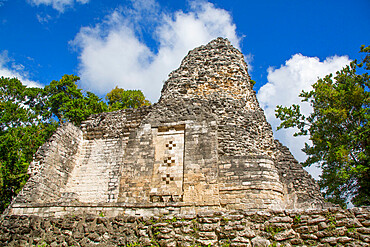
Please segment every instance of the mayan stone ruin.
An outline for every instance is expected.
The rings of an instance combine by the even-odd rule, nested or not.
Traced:
[[[197,48],[189,52],[178,69],[172,72],[163,87],[159,101],[153,106],[94,115],[77,127],[67,124],[58,129],[50,141],[41,147],[29,169],[30,179],[9,209],[8,214],[32,214],[44,216],[58,216],[76,211],[94,212],[97,208],[102,209],[112,216],[120,214],[135,215],[155,215],[167,210],[173,213],[188,212],[197,212],[213,209],[225,210],[244,209],[269,209],[320,208],[324,206],[317,184],[292,156],[287,148],[274,139],[271,127],[267,122],[263,112],[258,103],[247,69],[247,65],[241,52],[232,46],[228,40],[219,38],[206,45]]]
[[[244,246],[249,247],[290,246],[370,246],[370,207],[363,207],[346,210],[325,202],[320,193],[318,185],[294,158],[287,148],[274,139],[271,127],[258,103],[243,55],[227,39],[219,38],[189,52],[178,69],[172,72],[163,87],[160,100],[152,106],[93,115],[78,127],[68,123],[60,127],[47,143],[39,149],[29,167],[30,179],[0,219],[0,246],[194,246]]]

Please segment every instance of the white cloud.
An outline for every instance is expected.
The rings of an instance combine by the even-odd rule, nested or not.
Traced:
[[[143,91],[147,98],[153,102],[158,99],[163,82],[171,71],[179,66],[182,58],[186,55],[189,50],[206,43],[219,36],[226,37],[232,42],[234,46],[239,47],[240,38],[236,35],[236,27],[227,11],[217,8],[209,2],[191,3],[189,12],[178,11],[170,14],[159,12],[159,8],[155,1],[150,1],[145,4],[134,4],[131,10],[116,10],[102,22],[93,27],[83,27],[71,43],[79,49],[79,76],[84,87],[100,94],[105,94],[117,85],[125,89],[139,89]],[[141,37],[142,31],[136,28],[140,22],[148,23],[149,17],[152,27],[152,39],[159,44],[157,51],[152,51]],[[144,18],[143,12],[147,13]]]
[[[39,83],[28,79],[28,75],[26,71],[24,70],[24,66],[20,64],[15,64],[8,56],[8,55],[7,51],[4,51],[0,53],[0,77],[7,77],[12,78],[16,77],[17,78],[25,85],[29,87],[42,87]]]
[[[276,131],[277,126],[281,123],[275,117],[275,109],[277,105],[289,106],[293,104],[299,104],[301,107],[301,112],[308,116],[312,111],[311,106],[307,103],[302,103],[298,96],[302,90],[309,91],[312,89],[311,85],[316,82],[318,78],[321,78],[328,74],[334,73],[350,63],[348,56],[336,56],[328,58],[322,62],[317,57],[307,57],[300,54],[296,54],[278,69],[268,68],[268,81],[258,92],[257,96],[261,106],[264,110],[268,121],[272,126],[275,138],[279,139],[283,144],[289,147],[296,159],[303,162],[306,158],[305,154],[300,150],[304,147],[304,143],[309,141],[307,137],[293,137],[294,129],[284,129]],[[314,167],[306,169],[317,179],[320,171]]]
[[[85,4],[89,2],[89,0],[28,0],[29,2],[38,6],[43,4],[49,6],[60,12],[64,12],[64,11],[67,7],[71,7],[76,3]]]
[[[39,14],[37,14],[37,18],[40,23],[43,24],[48,23],[52,18],[51,16],[47,14],[43,16]]]

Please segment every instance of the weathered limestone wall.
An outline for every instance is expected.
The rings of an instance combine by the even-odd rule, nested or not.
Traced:
[[[153,142],[153,150],[163,150],[163,154],[175,162],[171,165],[163,159],[163,160],[153,158],[145,161],[149,165],[154,163],[153,178],[158,174],[166,173],[162,180],[157,182],[151,183],[149,191],[150,197],[150,202],[164,202],[168,201],[190,203],[197,203],[198,205],[211,204],[215,206],[220,206],[219,201],[218,184],[217,123],[214,116],[210,110],[209,106],[204,106],[189,98],[180,98],[176,99],[161,99],[158,104],[153,105],[153,109],[143,123],[151,128],[152,136],[156,138],[157,133],[165,133],[167,142],[172,141],[177,145],[172,151],[167,147],[159,142]],[[176,185],[175,177],[182,179],[182,189]],[[184,134],[182,138],[175,133],[179,131]],[[171,190],[178,188],[177,193],[171,194]],[[162,132],[165,128],[169,131]],[[169,182],[165,177],[169,176]],[[164,186],[168,189],[163,190]],[[177,184],[180,185],[179,179]],[[163,188],[159,189],[158,185]]]
[[[122,170],[119,202],[132,203],[140,203],[144,204],[160,202],[164,203],[171,202],[200,203],[209,202],[219,206],[217,175],[218,177],[217,162],[217,143],[215,126],[211,126],[206,122],[190,121],[192,120],[164,123],[158,126],[154,123],[146,119],[146,123],[137,132],[137,136],[127,146],[127,152]],[[161,118],[156,117],[156,122]]]
[[[117,201],[118,195],[120,172],[125,152],[125,147],[131,135],[135,135],[135,131],[143,118],[149,112],[150,106],[138,109],[130,109],[92,116],[82,124],[81,128],[76,127],[69,123],[62,125],[56,132],[49,141],[42,146],[35,155],[35,159],[29,166],[30,179],[10,207],[10,213],[29,214],[33,213],[42,215],[44,211],[49,211],[46,207],[74,206],[80,203],[106,203]],[[57,214],[58,210],[54,208]]]
[[[84,139],[91,140],[91,139],[108,138],[120,138],[125,137],[127,138],[135,132],[138,127],[145,116],[151,111],[151,107],[145,106],[140,108],[134,108],[121,110],[113,112],[107,112],[90,116],[88,119],[81,124],[81,128],[84,133]]]
[[[302,169],[302,167],[290,152],[288,148],[284,146],[277,140],[275,140],[276,147],[275,154],[275,164],[277,168],[279,175],[279,179],[284,185],[285,194],[287,198],[286,201],[289,202],[286,208],[313,208],[317,205],[324,205],[329,203],[325,203],[321,200],[320,189],[317,183],[306,170]]]
[[[46,203],[59,200],[62,196],[62,191],[65,187],[76,162],[76,160],[80,151],[82,139],[82,131],[68,122],[59,128],[49,141],[44,144],[37,152],[35,155],[34,160],[30,165],[28,170],[30,177],[27,183],[13,202],[13,203]]]
[[[218,177],[219,173],[218,169],[217,140],[217,127],[213,121],[198,121],[187,125],[185,139],[185,146],[184,183],[184,202],[192,202],[198,205],[213,205],[220,206],[219,193],[219,182]]]
[[[225,157],[221,160],[220,177],[219,181],[220,185],[221,203],[224,207],[234,209],[251,208],[249,209],[276,208],[280,208],[285,207],[283,190],[283,186],[279,180],[278,174],[273,162],[269,156],[247,156]]]
[[[0,246],[130,246],[166,246],[170,247],[183,246],[245,246],[256,247],[279,246],[319,246],[323,247],[338,246],[356,247],[361,246],[370,246],[370,208],[355,208],[348,210],[343,210],[339,208],[330,208],[325,210],[301,210],[261,211],[256,212],[244,211],[229,211],[228,213],[216,211],[210,211],[196,214],[147,217],[104,217],[102,213],[95,215],[72,215],[61,218],[49,218],[34,216],[4,216],[0,222]]]
[[[140,109],[128,109],[111,113],[105,113],[92,116],[82,124],[81,128],[83,132],[83,138],[79,157],[73,170],[66,186],[63,190],[62,201],[69,202],[77,201],[83,203],[95,203],[116,202],[118,197],[120,173],[124,162],[123,158],[125,154],[127,142],[140,124],[142,119],[149,110],[145,107]]]

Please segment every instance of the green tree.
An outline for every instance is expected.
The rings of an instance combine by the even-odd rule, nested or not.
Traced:
[[[312,85],[313,90],[309,92],[302,91],[300,95],[302,102],[309,102],[313,109],[312,113],[307,117],[300,112],[299,104],[288,107],[277,106],[276,117],[282,121],[278,129],[296,127],[300,130],[294,135],[309,135],[312,145],[306,144],[303,150],[308,156],[307,160],[302,164],[306,167],[316,163],[321,167],[323,172],[319,181],[320,186],[326,198],[330,201],[344,206],[346,200],[350,199],[354,205],[370,205],[370,139],[369,112],[370,96],[369,87],[370,77],[366,71],[370,69],[370,47],[362,46],[360,52],[366,56],[359,64],[356,59],[348,66],[337,72],[335,76],[331,74],[319,80]],[[364,74],[358,74],[357,70],[362,70]]]
[[[83,94],[82,89],[79,89],[76,83],[80,78],[76,76],[72,75],[64,75],[61,80],[57,81],[52,81],[49,85],[45,86],[44,93],[47,99],[45,104],[50,111],[51,115],[50,117],[55,116],[61,124],[66,121],[69,121],[76,125],[80,125],[80,123],[92,114],[104,112],[108,110],[107,106],[99,97],[94,94],[90,92]]]
[[[27,171],[28,165],[39,146],[43,144],[51,135],[55,130],[57,126],[55,122],[51,121],[47,121],[42,117],[44,109],[42,100],[42,89],[36,88],[28,88],[21,83],[18,79],[14,78],[13,79],[1,77],[0,80],[0,213],[4,210],[11,201],[13,197],[17,194],[26,182],[28,178]]]
[[[131,108],[136,108],[147,105],[150,105],[150,103],[145,97],[141,90],[125,90],[116,86],[114,89],[109,92],[106,96],[106,100],[108,101],[109,111],[114,111],[122,109]]]

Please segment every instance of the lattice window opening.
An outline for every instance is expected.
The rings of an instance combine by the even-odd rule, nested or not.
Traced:
[[[150,201],[153,202],[182,202],[183,200],[183,195],[150,195]]]
[[[170,142],[166,144],[166,147],[170,150],[172,150],[175,146],[176,148],[176,143],[173,142],[175,141],[168,141]]]
[[[169,166],[170,168],[170,166],[175,164],[175,158],[173,157],[166,157],[168,158],[164,159],[164,164],[165,166]]]
[[[163,181],[167,184],[168,184],[172,181],[174,181],[174,177],[169,174],[165,174],[167,175],[164,177],[162,177],[162,181]]]

